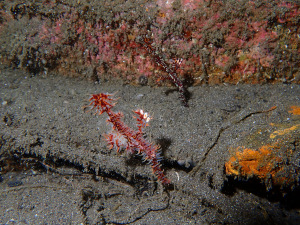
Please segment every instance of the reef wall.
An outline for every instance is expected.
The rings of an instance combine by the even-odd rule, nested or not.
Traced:
[[[225,1],[213,0],[176,0],[164,1],[160,0],[118,1],[92,0],[66,1],[48,0],[27,1],[14,0],[0,2],[0,61],[13,67],[26,69],[34,74],[47,73],[54,71],[64,75],[85,77],[95,81],[110,80],[118,78],[130,83],[157,85],[158,78],[164,78],[164,71],[159,68],[137,39],[146,38],[161,57],[165,59],[170,65],[174,64],[179,77],[192,85],[207,83],[211,84],[220,83],[259,83],[290,82],[299,83],[300,77],[299,67],[300,55],[299,43],[300,39],[299,26],[300,14],[298,1],[278,0],[271,1],[263,0],[229,0]],[[176,65],[176,60],[181,65]]]

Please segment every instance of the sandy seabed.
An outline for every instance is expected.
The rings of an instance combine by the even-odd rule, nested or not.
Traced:
[[[1,173],[0,182],[0,224],[189,224],[300,224],[299,205],[291,205],[283,198],[270,199],[267,191],[259,193],[230,185],[224,171],[224,164],[229,159],[229,146],[235,146],[248,135],[257,130],[265,128],[271,123],[283,123],[289,120],[288,107],[299,104],[300,89],[298,85],[239,85],[201,86],[188,88],[190,95],[189,108],[181,106],[177,90],[173,88],[156,88],[125,85],[121,83],[93,83],[83,80],[66,78],[54,75],[36,76],[17,70],[8,69],[2,66],[0,76],[1,91],[0,150]],[[109,131],[105,115],[98,116],[90,112],[84,112],[83,106],[88,104],[89,95],[101,92],[115,93],[118,100],[115,110],[124,112],[126,124],[135,127],[131,111],[140,108],[150,113],[153,118],[145,133],[145,138],[161,146],[164,159],[162,165],[168,178],[172,181],[172,187],[164,188],[152,173],[150,166],[142,162],[140,157],[124,154],[118,154],[107,147],[102,135]],[[264,112],[274,106],[278,106],[275,110]],[[230,192],[225,186],[231,186]]]

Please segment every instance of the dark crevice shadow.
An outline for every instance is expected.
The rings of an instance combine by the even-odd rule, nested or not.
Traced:
[[[51,172],[56,173],[62,175],[79,175],[82,173],[89,174],[93,175],[93,180],[98,180],[99,176],[105,179],[106,178],[115,180],[126,183],[140,190],[142,186],[147,186],[147,184],[151,178],[142,176],[138,174],[131,175],[134,177],[126,177],[126,175],[121,174],[112,170],[111,171],[104,169],[100,168],[96,168],[88,165],[84,166],[79,163],[70,161],[70,160],[59,158],[48,153],[45,157],[40,156],[33,153],[24,153],[24,149],[20,149],[5,155],[0,155],[0,167],[3,173],[11,171],[22,171],[32,169],[42,172]],[[195,165],[191,162],[183,163],[176,160],[168,159],[164,158],[164,153],[168,150],[173,140],[166,138],[161,138],[157,139],[156,143],[159,144],[162,158],[161,162],[162,168],[165,170],[174,169],[183,171],[187,173],[193,169]],[[125,161],[128,166],[133,167],[139,165],[143,165],[148,166],[148,162],[143,160],[142,156],[135,154],[133,154]],[[58,169],[63,167],[76,169],[79,173],[69,173],[67,174]]]
[[[260,183],[262,181],[256,178],[251,178],[246,180],[240,179],[236,179],[232,177],[227,176],[222,189],[220,192],[228,196],[233,196],[239,191],[237,190],[242,190],[255,195],[261,198],[264,198],[271,202],[278,202],[286,209],[295,209],[300,208],[300,188],[299,186],[291,190],[282,190],[277,186],[273,186],[268,189],[264,183]]]

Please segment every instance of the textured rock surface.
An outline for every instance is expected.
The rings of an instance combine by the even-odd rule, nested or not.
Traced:
[[[181,65],[177,71],[178,75],[187,85],[209,83],[241,83],[290,82],[299,83],[300,76],[299,69],[299,4],[295,1],[242,0],[238,1],[234,0],[220,1],[191,0],[151,1],[147,0],[131,1],[82,0],[78,1],[68,0],[64,1],[42,0],[31,2],[18,0],[2,1],[0,5],[0,61],[15,67],[26,69],[32,73],[47,73],[53,70],[68,76],[80,76],[95,80],[100,80],[120,78],[131,83],[138,83],[146,76],[150,85],[155,85],[156,78],[167,75],[156,66],[153,60],[136,40],[139,37],[148,37],[159,54],[171,65],[175,59],[181,60]]]

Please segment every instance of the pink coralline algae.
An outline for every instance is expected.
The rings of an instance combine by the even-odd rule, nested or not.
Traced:
[[[15,64],[19,67],[26,67],[26,63],[19,65],[17,52],[9,48],[17,49],[19,45],[31,49],[26,57],[47,63],[38,63],[38,71],[54,69],[64,74],[76,76],[84,76],[92,79],[101,80],[121,78],[127,82],[138,83],[139,77],[146,76],[152,86],[155,81],[157,72],[165,77],[165,72],[157,70],[155,63],[135,39],[140,36],[148,36],[152,41],[151,47],[169,64],[175,59],[183,59],[180,68],[177,72],[180,79],[186,79],[193,80],[195,85],[205,82],[212,83],[218,83],[227,82],[232,83],[245,82],[249,83],[272,82],[298,82],[299,76],[298,64],[299,60],[299,5],[290,1],[278,0],[270,1],[230,0],[225,2],[216,0],[208,1],[202,0],[140,1],[133,5],[129,2],[109,2],[101,0],[88,6],[80,5],[67,5],[50,1],[44,1],[44,7],[50,11],[57,10],[56,14],[48,14],[41,11],[37,7],[35,12],[30,14],[29,5],[27,9],[30,20],[40,20],[39,26],[32,29],[33,34],[26,34],[25,43],[17,43],[13,47],[8,45],[2,45],[1,60]],[[12,10],[14,17],[20,19],[26,15],[26,10],[17,10]],[[5,21],[0,31],[9,35],[9,21]],[[11,33],[11,38],[16,37],[15,33]],[[30,38],[35,38],[34,42],[30,42]],[[0,15],[5,15],[3,10]]]

